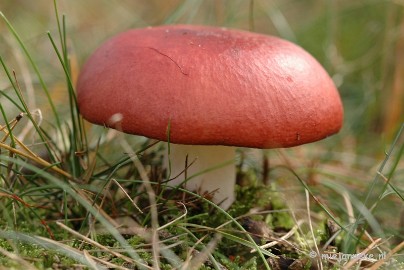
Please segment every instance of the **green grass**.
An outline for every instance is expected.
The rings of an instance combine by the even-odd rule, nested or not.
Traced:
[[[52,5],[47,1],[14,3],[6,0],[0,7],[0,102],[0,265],[5,269],[49,269],[56,268],[95,269],[152,269],[275,269],[281,263],[294,264],[297,269],[315,267],[319,269],[360,268],[404,269],[404,211],[404,161],[402,157],[404,150],[403,88],[395,83],[401,75],[399,61],[393,56],[399,52],[404,27],[403,6],[393,1],[322,1],[318,0],[260,1],[150,1],[126,2],[96,1],[77,2],[57,1]],[[234,27],[280,36],[294,41],[310,52],[326,67],[338,86],[345,107],[345,122],[341,133],[323,141],[291,149],[265,150],[259,152],[268,163],[263,164],[248,148],[238,150],[237,201],[225,212],[205,198],[180,188],[173,192],[163,184],[162,157],[166,144],[89,125],[80,116],[76,105],[75,84],[80,65],[99,44],[110,36],[125,29],[164,23],[190,23]],[[339,254],[356,254],[363,251],[385,258],[371,262],[339,261],[330,257]],[[318,252],[329,255],[328,259],[318,260]]]

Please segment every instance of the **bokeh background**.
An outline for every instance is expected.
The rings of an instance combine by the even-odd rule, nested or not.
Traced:
[[[65,15],[73,80],[76,80],[80,67],[99,44],[116,33],[133,28],[175,23],[212,25],[243,29],[282,37],[298,44],[315,56],[324,66],[334,80],[340,92],[345,107],[345,120],[343,129],[339,134],[309,147],[329,150],[317,155],[332,161],[326,168],[332,172],[332,176],[358,194],[365,193],[375,178],[379,167],[404,121],[404,1],[400,0],[136,0],[128,1],[94,0],[80,1],[65,0],[57,2],[60,16]],[[59,38],[53,2],[49,0],[1,0],[0,9],[22,38],[49,88],[52,99],[61,114],[68,111],[65,75],[52,47],[46,32],[49,31],[54,38]],[[0,19],[0,54],[9,68],[15,72],[30,109],[40,108],[45,124],[52,125],[52,120],[49,105],[38,81],[28,61],[4,22]],[[401,200],[392,194],[390,199],[380,205],[376,211],[377,217],[386,229],[404,227],[404,215],[400,218]],[[404,168],[401,153],[396,150],[387,167],[399,164],[394,172],[394,185],[404,188]],[[308,167],[321,165],[309,164],[304,147],[294,154],[292,165]],[[4,72],[0,69],[0,90],[11,95],[13,91]],[[9,117],[20,113],[8,101],[0,97]],[[402,133],[396,145],[396,149],[402,149],[404,138]],[[331,158],[329,148],[333,154]]]
[[[394,136],[403,122],[404,92],[404,26],[403,13],[404,1],[360,0],[224,0],[152,0],[114,1],[90,0],[88,1],[57,1],[60,15],[65,14],[73,66],[77,74],[80,66],[86,58],[102,41],[119,32],[132,28],[174,23],[185,23],[221,26],[243,29],[282,37],[298,44],[314,55],[326,68],[339,88],[345,107],[345,125],[341,137],[350,138],[356,150],[364,154],[369,150],[367,146],[370,141],[373,148],[382,149]],[[28,47],[44,74],[47,83],[54,84],[51,88],[56,102],[63,104],[64,90],[57,87],[63,73],[46,34],[47,30],[57,39],[56,20],[52,1],[44,0],[33,1],[3,0],[0,4],[0,9],[13,25]],[[9,33],[4,23],[0,23],[0,54],[21,76],[29,71],[27,66],[23,63],[21,51]],[[4,90],[9,84],[1,72],[0,87]],[[23,88],[35,88],[36,79],[32,78],[31,85]],[[37,102],[41,102],[40,94],[35,92]],[[25,83],[29,84],[30,79],[26,77]],[[364,147],[355,147],[363,143]]]

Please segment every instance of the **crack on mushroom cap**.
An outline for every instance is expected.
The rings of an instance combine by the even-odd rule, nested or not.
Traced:
[[[164,53],[163,53],[157,49],[152,47],[144,47],[150,49],[166,57],[170,60],[180,69],[181,73],[187,76],[189,75],[189,73],[184,71],[182,67],[171,57],[168,55]]]

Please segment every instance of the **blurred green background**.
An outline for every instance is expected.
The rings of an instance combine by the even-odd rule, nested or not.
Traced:
[[[65,14],[68,36],[68,41],[73,80],[76,80],[80,67],[95,48],[112,35],[133,28],[175,23],[212,25],[248,30],[282,37],[298,44],[316,57],[324,66],[334,80],[341,94],[345,111],[345,122],[341,132],[322,142],[315,143],[313,147],[333,149],[333,167],[329,168],[338,183],[343,182],[352,191],[364,196],[372,180],[376,177],[378,168],[391,144],[404,121],[404,0],[204,0],[136,0],[128,1],[92,0],[82,1],[64,0],[58,1],[59,15]],[[61,115],[69,110],[65,75],[47,35],[48,30],[56,40],[58,33],[53,1],[47,0],[1,0],[0,9],[19,34],[33,57],[50,91],[52,99]],[[52,124],[53,120],[49,106],[38,80],[20,47],[10,33],[4,21],[0,20],[0,54],[10,70],[14,70],[30,109],[40,108],[44,121]],[[404,221],[400,221],[399,214],[403,202],[395,195],[379,205],[377,215],[383,225],[398,228],[403,227]],[[397,153],[391,162],[398,162],[394,180],[396,187],[403,188],[404,162]],[[13,90],[2,68],[0,74],[0,90],[12,96]],[[8,100],[0,98],[9,118],[16,116],[19,112]],[[311,166],[309,159],[305,160],[306,155],[300,153],[309,147],[296,150],[299,166]],[[400,148],[404,142],[402,133],[396,146]]]
[[[77,75],[80,66],[91,52],[104,40],[113,35],[126,29],[173,23],[205,24],[243,29],[282,37],[298,44],[314,55],[326,68],[339,88],[345,106],[345,124],[339,140],[348,140],[354,151],[365,154],[373,150],[380,151],[391,141],[404,119],[404,63],[404,28],[403,13],[404,1],[360,0],[253,0],[164,0],[91,1],[58,1],[60,15],[65,13],[73,67],[73,74]],[[57,38],[56,20],[52,1],[45,0],[29,1],[3,0],[0,4],[0,9],[13,25],[33,55],[50,88],[56,104],[63,104],[65,100],[63,73],[46,34],[47,30]],[[29,68],[24,62],[21,52],[2,21],[0,25],[0,53],[7,63],[17,72],[17,76],[23,77],[24,89],[35,89],[37,85],[35,78],[27,75]],[[33,106],[41,106],[42,94],[37,91],[31,102]],[[0,89],[7,89],[10,84],[0,70]]]

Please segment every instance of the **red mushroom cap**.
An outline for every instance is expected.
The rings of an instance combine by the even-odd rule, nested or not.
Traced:
[[[261,148],[289,147],[319,140],[339,131],[343,120],[343,109],[338,92],[332,80],[320,64],[309,54],[297,45],[279,38],[250,32],[202,26],[178,25],[171,25],[131,30],[120,34],[106,41],[88,60],[84,66],[78,80],[77,93],[79,109],[84,118],[94,123],[118,128],[109,120],[113,115],[119,114],[123,117],[118,127],[124,132],[161,140],[167,140],[167,128],[170,124],[170,142],[181,144],[210,145],[222,145]]]

